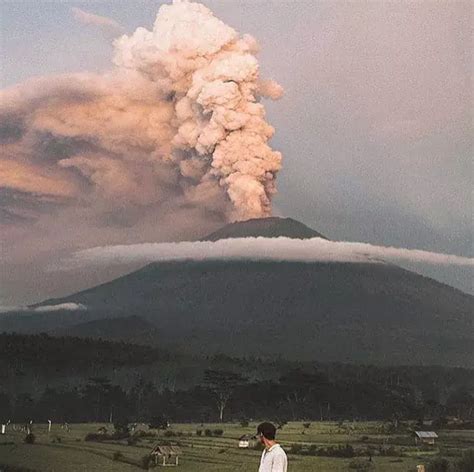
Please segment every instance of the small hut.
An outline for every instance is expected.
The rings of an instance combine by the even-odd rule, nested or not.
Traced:
[[[249,448],[254,446],[255,444],[255,436],[246,434],[246,435],[241,436],[239,439],[238,447],[241,448]]]
[[[415,444],[419,444],[420,443],[422,444],[435,445],[435,440],[439,438],[438,437],[437,433],[432,431],[416,431],[414,432],[415,438]]]
[[[153,448],[150,454],[154,459],[156,465],[165,466],[179,466],[179,456],[181,453],[180,448],[176,446],[166,446],[158,445]]]

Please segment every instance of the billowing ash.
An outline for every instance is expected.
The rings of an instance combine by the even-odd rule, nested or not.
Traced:
[[[281,154],[271,149],[268,143],[275,130],[266,122],[261,97],[276,99],[282,96],[282,87],[272,80],[261,80],[256,55],[259,46],[249,35],[242,36],[214,16],[210,10],[201,4],[175,0],[172,5],[162,5],[152,31],[142,28],[115,40],[114,69],[106,74],[74,74],[34,79],[2,92],[0,118],[3,123],[3,157],[0,166],[2,185],[12,190],[44,198],[67,199],[100,206],[105,210],[118,206],[137,205],[196,206],[223,216],[228,221],[268,216],[271,212],[271,198],[275,191],[275,176],[281,166]]]

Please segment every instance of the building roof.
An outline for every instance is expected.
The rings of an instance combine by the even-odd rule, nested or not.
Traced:
[[[181,452],[180,448],[176,446],[168,446],[156,445],[151,452],[151,454],[154,454],[168,456],[176,456],[180,454]]]
[[[420,438],[421,439],[431,439],[438,438],[438,436],[436,432],[430,431],[415,431],[416,436]]]

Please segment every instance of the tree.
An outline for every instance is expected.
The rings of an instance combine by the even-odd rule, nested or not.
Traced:
[[[428,464],[427,468],[427,472],[448,472],[449,468],[449,462],[444,458],[435,458]]]
[[[474,396],[463,386],[454,391],[447,400],[447,408],[459,418],[465,420],[472,420],[474,411]]]
[[[153,396],[157,394],[157,391],[153,383],[147,380],[142,376],[138,376],[134,385],[129,392],[129,404],[137,419],[146,420],[150,411],[152,410],[152,402]]]
[[[11,414],[11,410],[10,399],[7,393],[1,392],[0,393],[0,423],[6,423],[8,419],[10,419]]]
[[[156,415],[158,416],[153,416],[150,420],[149,424],[149,428],[154,429],[167,429],[169,426],[169,422],[165,416],[163,415]]]
[[[301,369],[294,369],[291,370],[280,378],[280,384],[294,420],[299,416],[305,416],[303,411],[304,406],[308,403],[310,395],[317,392],[320,388],[328,383],[327,376],[317,371],[307,372]]]
[[[117,420],[115,420],[114,425],[115,432],[120,435],[128,435],[129,433],[129,420],[126,418],[121,418]]]
[[[461,459],[456,465],[456,471],[463,472],[472,472],[474,469],[474,449],[469,449],[471,450],[466,450],[463,454]]]
[[[210,370],[206,370],[204,376],[204,384],[213,394],[216,399],[220,422],[224,421],[223,420],[224,411],[228,402],[233,395],[238,386],[242,385],[245,379],[239,374],[227,371]]]
[[[23,393],[16,396],[15,407],[15,416],[17,421],[23,421],[27,422],[31,420],[34,415],[34,401],[31,395],[27,393]]]
[[[92,419],[95,421],[106,421],[113,422],[113,418],[117,413],[120,417],[120,410],[124,408],[126,403],[126,394],[120,386],[111,384],[109,379],[102,377],[94,377],[89,379],[88,383],[83,390],[83,397],[85,404],[90,405],[93,409],[93,414]]]

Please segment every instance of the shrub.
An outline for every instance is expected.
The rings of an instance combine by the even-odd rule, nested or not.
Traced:
[[[116,451],[113,453],[113,457],[112,457],[114,461],[119,461],[123,459],[123,455],[120,451]]]
[[[380,455],[385,456],[390,456],[395,457],[400,455],[400,453],[394,446],[390,446],[390,447],[383,449],[385,448],[380,448]]]
[[[220,436],[222,436],[224,432],[222,429],[216,429],[213,431],[213,435],[217,437]]]
[[[129,423],[128,419],[124,418],[117,420],[114,423],[114,428],[116,433],[119,434],[128,434],[129,432]]]
[[[283,429],[285,425],[287,425],[288,422],[285,420],[281,420],[277,421],[277,427],[278,431],[279,429]]]
[[[117,440],[126,439],[130,437],[129,433],[115,433],[111,434],[95,433],[89,433],[85,436],[84,441],[90,441],[101,442],[109,440]]]
[[[127,445],[130,446],[135,446],[140,439],[136,436],[132,436],[128,438],[127,439]]]
[[[448,472],[449,468],[449,463],[446,459],[442,458],[436,458],[429,463],[427,467],[427,472]]]
[[[373,469],[374,469],[374,464],[371,462],[367,460],[363,459],[355,459],[350,462],[349,467],[351,469],[359,471],[369,471]]]
[[[143,469],[148,470],[153,464],[153,459],[151,455],[149,454],[146,455],[142,457],[140,462]]]
[[[303,426],[305,429],[309,429],[311,425],[311,423],[309,422],[305,422],[304,424],[303,422]]]
[[[104,437],[108,437],[109,435],[102,433],[87,433],[84,439],[86,441],[100,441],[104,440]]]
[[[30,433],[26,435],[24,439],[24,443],[27,444],[33,445],[35,442],[36,438],[34,434],[32,433]]]
[[[290,453],[293,454],[300,454],[302,450],[302,445],[300,444],[295,443],[293,444],[292,444],[289,450]]]
[[[135,432],[133,436],[139,438],[153,438],[157,436],[156,432],[139,430]]]
[[[265,448],[264,447],[260,442],[256,442],[253,446],[252,449],[257,451],[261,451]]]
[[[0,463],[0,470],[6,472],[36,472],[32,469],[26,468],[9,465],[3,464],[5,463]]]
[[[363,435],[360,439],[360,441],[364,442],[368,440],[370,438],[366,435]]]
[[[163,415],[159,415],[157,416],[153,416],[150,420],[149,424],[149,428],[154,429],[166,429],[170,426],[169,422],[165,416]]]
[[[461,460],[457,462],[456,467],[456,472],[472,472],[474,469],[474,449],[470,449],[466,451],[462,454]]]
[[[204,433],[206,437],[211,437],[212,435],[212,430],[208,429],[205,429]]]
[[[338,457],[351,458],[355,456],[354,448],[350,445],[346,445],[344,446],[340,446],[336,447],[334,446],[330,446],[326,448],[322,448],[318,450],[318,456],[334,457]]]
[[[418,418],[415,424],[416,429],[417,427],[417,430],[423,430],[424,426],[424,420],[423,418]]]
[[[311,456],[316,456],[318,452],[318,446],[314,444],[311,444],[308,449],[307,454]]]
[[[197,429],[199,430],[196,430],[196,435],[198,436],[202,436],[203,431],[201,429]]]
[[[249,421],[246,419],[241,419],[240,422],[241,427],[247,428],[249,425]]]
[[[177,436],[177,432],[176,434],[175,432],[171,430],[167,430],[164,432],[164,436],[167,437],[173,437]]]
[[[433,420],[431,427],[435,430],[441,429],[446,427],[447,425],[448,427],[448,421],[446,417],[441,416]]]

